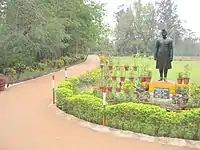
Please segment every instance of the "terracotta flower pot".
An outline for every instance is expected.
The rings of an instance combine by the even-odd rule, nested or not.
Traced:
[[[125,81],[125,77],[120,77],[120,81],[123,82]]]
[[[177,78],[177,82],[178,84],[182,84],[183,80],[182,78]]]
[[[134,81],[134,77],[129,77],[130,82],[133,82]]]
[[[117,77],[116,76],[112,76],[112,80],[115,81],[116,81]]]
[[[112,70],[113,68],[114,67],[110,65],[108,66],[109,70]]]
[[[185,84],[189,84],[189,82],[190,78],[183,78],[183,83]]]
[[[151,77],[145,77],[145,81],[147,82],[151,82]]]
[[[100,86],[100,90],[102,91],[104,87],[105,86]]]
[[[117,87],[116,90],[116,92],[121,92],[121,88]]]
[[[128,71],[129,70],[129,66],[124,66],[125,71]]]

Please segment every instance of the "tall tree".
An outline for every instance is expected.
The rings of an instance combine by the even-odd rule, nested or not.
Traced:
[[[153,41],[155,37],[155,9],[153,4],[152,3],[142,4],[141,0],[137,0],[139,1],[134,2],[132,8],[131,6],[125,10],[121,9],[116,15],[117,23],[115,31],[116,35],[116,44],[119,50],[117,51],[129,52],[133,52],[133,51],[137,45],[140,45],[140,52],[145,53],[149,52],[148,48],[152,40]]]
[[[83,0],[76,0],[72,1],[64,0],[60,1],[54,0],[14,0],[16,1],[8,0],[1,0],[0,3],[4,4],[5,7],[0,6],[1,11],[0,28],[0,66],[7,67],[12,66],[19,62],[26,65],[30,65],[34,62],[39,62],[44,59],[58,59],[62,56],[71,56],[75,54],[82,53],[86,53],[88,49],[97,45],[96,43],[100,42],[102,36],[106,31],[104,29],[103,18],[105,14],[104,11],[104,5],[90,1],[90,3],[86,5],[84,4]]]
[[[173,2],[175,1],[169,0],[158,0],[157,2],[156,0],[157,16],[157,28],[160,30],[164,28],[167,30],[171,38],[172,38],[176,41],[177,39],[182,37],[185,32],[185,28],[184,30],[181,19],[179,17],[177,10],[178,6]]]

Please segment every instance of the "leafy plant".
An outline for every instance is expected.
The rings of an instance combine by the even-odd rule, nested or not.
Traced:
[[[179,72],[177,77],[178,79],[182,79],[183,77],[183,73],[181,72]]]
[[[189,77],[191,73],[190,74],[191,70],[191,66],[190,68],[189,64],[188,64],[184,66],[184,78],[189,78]]]

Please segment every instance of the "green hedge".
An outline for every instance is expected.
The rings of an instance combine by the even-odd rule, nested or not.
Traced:
[[[200,109],[187,110],[180,113],[172,112],[167,112],[163,109],[157,106],[139,103],[134,103],[130,102],[128,103],[123,103],[114,105],[110,105],[106,107],[106,112],[107,123],[106,121],[107,126],[124,130],[127,130],[139,133],[142,133],[154,136],[159,136],[174,137],[179,138],[200,140]],[[71,85],[78,85],[78,80],[74,78],[70,78],[65,81],[59,85],[56,91],[57,99],[57,106],[64,111],[77,117],[91,122],[101,124],[101,120],[103,111],[102,104],[102,99],[96,97],[92,95],[84,94],[77,94],[76,87]]]

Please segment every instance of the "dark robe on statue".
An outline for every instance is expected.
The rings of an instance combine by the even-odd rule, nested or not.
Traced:
[[[156,69],[162,69],[166,68],[167,69],[171,69],[172,67],[171,62],[173,59],[173,42],[172,40],[167,38],[168,39],[160,39],[156,41],[156,51],[154,55],[154,59],[156,60]]]

